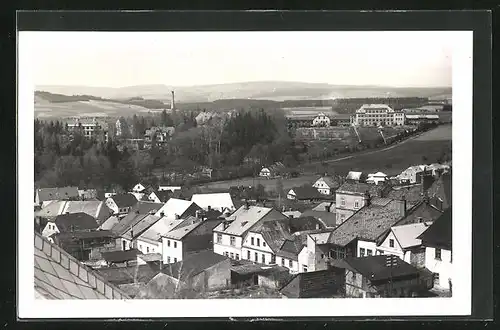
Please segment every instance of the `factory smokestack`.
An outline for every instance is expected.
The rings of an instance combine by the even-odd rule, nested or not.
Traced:
[[[175,99],[174,92],[172,89],[171,94],[171,110],[174,110],[175,108]]]

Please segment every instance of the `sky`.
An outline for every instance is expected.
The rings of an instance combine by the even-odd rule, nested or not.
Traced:
[[[189,86],[254,81],[290,81],[347,85],[373,85],[403,87],[451,87],[451,69],[452,39],[447,31],[355,32],[326,31],[322,32],[239,32],[29,32],[25,39],[22,35],[19,42],[29,42],[29,48],[32,55],[34,85],[69,85],[107,87],[119,87],[156,84],[163,84],[171,86]]]

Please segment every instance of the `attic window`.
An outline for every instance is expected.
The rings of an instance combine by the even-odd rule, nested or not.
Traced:
[[[243,227],[249,222],[247,221],[243,221],[241,224],[242,228]]]

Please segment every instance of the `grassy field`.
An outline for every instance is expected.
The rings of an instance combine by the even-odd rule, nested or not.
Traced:
[[[343,175],[352,170],[362,171],[370,173],[381,171],[389,175],[394,175],[398,174],[403,170],[412,165],[422,164],[424,161],[423,157],[426,157],[428,163],[435,162],[442,153],[446,151],[451,151],[451,125],[443,125],[433,130],[426,132],[415,138],[411,138],[399,144],[383,149],[367,151],[360,153],[329,160],[327,169],[329,173],[335,173]],[[243,185],[247,186],[261,184],[268,190],[275,190],[277,179],[244,178],[239,179],[209,183],[202,186],[211,189],[227,189],[231,186]],[[285,179],[282,181],[284,190],[307,183],[312,183],[320,176],[315,173],[323,168],[319,163],[314,165],[305,165],[301,167],[305,174],[297,178]]]

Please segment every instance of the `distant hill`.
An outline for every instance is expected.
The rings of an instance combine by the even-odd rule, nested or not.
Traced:
[[[118,88],[79,86],[50,86],[46,85],[36,86],[36,90],[65,95],[91,95],[95,97],[117,100],[121,100],[136,97],[158,100],[165,102],[170,102],[171,90],[175,91],[176,101],[186,103],[209,102],[224,99],[262,99],[275,101],[292,100],[298,100],[344,98],[377,97],[385,97],[389,95],[393,97],[433,97],[445,95],[451,95],[451,87],[431,87],[427,88],[413,87],[356,86],[336,85],[321,83],[314,83],[271,81],[249,82],[181,87],[177,86],[158,85],[148,85],[130,86]]]

